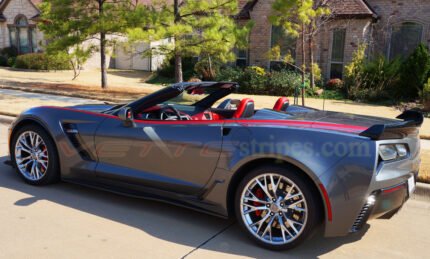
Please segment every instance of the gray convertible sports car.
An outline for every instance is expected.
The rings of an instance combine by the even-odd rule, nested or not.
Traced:
[[[37,107],[24,112],[12,125],[9,132],[10,162],[28,184],[45,185],[61,180],[139,197],[160,200],[223,217],[235,217],[246,233],[259,244],[269,249],[289,249],[304,241],[322,223],[327,237],[340,236],[359,231],[369,218],[391,215],[400,208],[414,190],[420,162],[419,128],[423,121],[422,113],[406,111],[396,119],[387,119],[318,110],[289,104],[287,98],[280,98],[272,108],[256,110],[252,99],[234,100],[227,97],[239,87],[236,83],[222,82],[178,83],[128,104],[114,105],[85,105],[70,107]]]

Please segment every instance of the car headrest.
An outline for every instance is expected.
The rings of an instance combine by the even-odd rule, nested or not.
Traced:
[[[239,105],[241,101],[237,99],[227,99],[225,100],[221,103],[219,104],[217,108],[220,109],[232,109],[234,107],[238,107],[238,105]]]
[[[278,111],[286,111],[288,109],[289,105],[289,99],[286,97],[283,97],[279,98],[273,108],[273,110]]]
[[[254,102],[253,100],[249,98],[246,98],[242,100],[239,105],[233,116],[233,118],[249,118],[253,116],[254,114]]]

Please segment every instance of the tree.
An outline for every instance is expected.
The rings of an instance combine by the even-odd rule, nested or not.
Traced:
[[[426,45],[420,44],[409,57],[406,58],[403,63],[401,68],[400,85],[401,87],[398,94],[401,98],[413,99],[419,97],[417,96],[422,96],[424,86],[428,79],[430,72],[430,55]]]
[[[238,26],[234,18],[238,8],[238,0],[188,0],[180,3],[179,0],[174,0],[173,4],[165,1],[154,1],[152,5],[142,6],[138,6],[134,12],[129,16],[129,21],[133,28],[127,30],[131,45],[137,42],[149,42],[160,41],[159,45],[150,49],[142,54],[147,55],[164,55],[170,58],[175,57],[175,78],[176,82],[183,82],[182,67],[182,57],[190,57],[203,56],[208,60],[214,59],[221,62],[232,61],[235,57],[233,50],[236,47],[244,47],[252,23],[242,26]],[[172,41],[165,40],[172,39]]]
[[[302,88],[301,92],[302,98],[302,104],[305,105],[305,87],[306,65],[306,35],[308,31],[307,28],[315,22],[315,18],[322,16],[328,12],[328,9],[324,7],[315,8],[314,0],[275,0],[272,6],[273,13],[270,17],[270,21],[275,25],[283,27],[287,32],[293,36],[300,37],[301,54],[302,62],[302,67],[300,71],[302,75]],[[311,46],[312,44],[307,45]]]
[[[322,27],[333,18],[332,13],[330,9],[327,5],[329,0],[315,0],[313,6],[314,11],[315,9],[315,16],[310,17],[311,21],[308,27],[308,47],[309,57],[310,71],[309,69],[310,77],[310,85],[313,90],[315,83],[315,74],[319,68],[317,64],[318,63],[314,63],[314,39],[317,34]]]
[[[113,44],[117,36],[124,35],[127,27],[126,20],[126,12],[131,10],[135,6],[132,1],[122,0],[45,0],[40,6],[41,12],[41,16],[43,23],[39,26],[43,32],[48,43],[47,48],[48,52],[68,52],[79,67],[79,63],[96,52],[100,52],[101,85],[103,89],[107,88],[107,71],[106,56],[107,48]]]

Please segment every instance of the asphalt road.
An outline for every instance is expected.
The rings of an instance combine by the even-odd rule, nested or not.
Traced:
[[[410,200],[401,211],[390,220],[372,220],[361,233],[339,238],[323,238],[320,231],[303,245],[295,250],[284,252],[271,252],[254,246],[240,231],[235,223],[162,203],[130,198],[65,183],[61,183],[46,187],[37,187],[26,185],[11,168],[2,163],[6,158],[6,126],[0,125],[0,258],[183,258],[237,258],[241,257],[262,258],[397,258],[428,258],[430,243],[430,203]]]

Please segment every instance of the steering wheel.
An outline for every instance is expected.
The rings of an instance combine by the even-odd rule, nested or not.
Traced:
[[[180,111],[175,108],[174,106],[167,104],[162,109],[160,117],[161,117],[161,120],[183,120],[183,119],[187,120],[189,119],[188,117],[190,116],[181,116],[181,115]],[[173,111],[173,116],[172,116],[170,111],[170,114],[165,110],[169,110]]]

